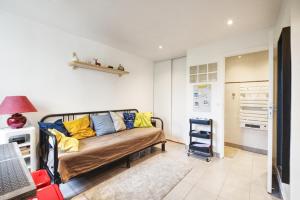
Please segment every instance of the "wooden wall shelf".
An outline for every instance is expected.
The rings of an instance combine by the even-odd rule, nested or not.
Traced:
[[[115,69],[111,69],[104,66],[100,66],[96,65],[83,62],[77,61],[72,61],[74,62],[70,62],[69,65],[73,67],[73,69],[79,68],[83,68],[88,69],[100,71],[113,74],[117,74],[117,75],[121,76],[125,74],[129,74],[129,72],[125,71],[123,71]]]

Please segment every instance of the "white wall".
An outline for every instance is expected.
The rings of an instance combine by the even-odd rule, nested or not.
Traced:
[[[128,108],[137,108],[142,111],[153,111],[153,62],[84,38],[69,34],[60,30],[42,25],[4,12],[0,12],[0,56],[1,60],[0,69],[0,99],[2,100],[5,96],[12,95],[26,95],[31,100],[38,110],[38,113],[26,114],[35,124],[43,116],[47,114],[54,113],[87,111]],[[67,65],[71,60],[74,50],[83,59],[99,57],[102,63],[116,66],[121,63],[131,74],[120,77],[115,75],[83,69],[74,70]]]
[[[280,34],[283,28],[291,25],[291,0],[283,0],[281,6],[278,16],[278,18],[273,29],[274,34],[273,35],[273,42],[274,48],[277,52],[277,45]],[[281,191],[284,200],[291,200],[290,195],[290,184],[280,183]],[[274,148],[278,148],[276,146],[276,138],[274,138],[274,140],[273,144]],[[278,109],[275,109],[273,115],[276,119],[277,112],[275,111]],[[273,130],[274,134],[274,137],[277,137],[276,133],[276,129]],[[276,159],[276,151],[275,149],[274,156],[274,162]],[[274,51],[275,55],[278,53]],[[291,166],[293,164],[292,160],[291,162]],[[276,76],[274,80],[277,80]],[[278,100],[274,100],[275,103]],[[275,123],[275,128],[276,126],[276,120]],[[292,64],[292,69],[293,67],[293,62]],[[292,75],[293,73],[293,68],[292,70]],[[290,174],[291,176],[291,172],[290,170]],[[275,163],[272,164],[275,165]],[[293,111],[293,106],[292,109]]]
[[[222,158],[224,154],[224,92],[225,70],[225,57],[247,53],[262,50],[268,49],[268,35],[269,29],[260,31],[241,36],[240,37],[230,38],[226,40],[216,42],[211,44],[188,50],[187,57],[187,66],[186,70],[188,75],[189,70],[189,66],[202,64],[209,63],[218,62],[218,81],[212,84],[212,109],[210,113],[201,113],[193,112],[192,105],[192,88],[187,79],[187,97],[188,117],[203,117],[212,118],[214,121],[214,132],[215,134],[214,151],[218,152]]]
[[[280,36],[282,28],[285,27],[290,26],[291,22],[290,16],[291,4],[291,0],[282,0],[281,6],[279,12],[278,17],[275,24],[273,29],[274,35],[274,43],[275,47],[277,46],[277,42]]]
[[[300,125],[298,121],[300,117],[300,108],[299,104],[300,94],[300,82],[299,78],[300,70],[300,56],[299,58],[300,50],[300,0],[283,0],[279,16],[276,24],[274,28],[275,35],[274,36],[274,47],[276,47],[282,27],[291,26],[291,48],[292,78],[292,86],[291,91],[292,95],[291,102],[291,138],[290,161],[290,185],[284,184],[282,186],[282,190],[285,200],[299,200],[300,176],[300,159],[299,155],[300,149],[300,139],[299,135]]]
[[[225,74],[225,82],[234,82],[255,81],[269,80],[268,73],[268,51],[258,51],[260,52],[255,52],[238,56],[235,56],[226,58],[225,63],[226,67]]]
[[[300,158],[299,154],[300,150],[300,134],[299,136],[300,125],[299,121],[300,117],[300,106],[299,102],[300,96],[300,81],[299,77],[300,71],[300,15],[300,0],[293,0],[291,8],[291,43],[292,65],[292,88],[291,93],[292,91],[291,108],[291,148],[290,161],[291,159],[290,166],[290,200],[298,200],[300,197],[299,191],[300,185]]]

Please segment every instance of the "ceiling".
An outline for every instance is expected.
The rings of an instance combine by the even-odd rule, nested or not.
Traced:
[[[0,8],[8,12],[34,20],[47,25],[54,26],[67,32],[97,41],[105,44],[155,61],[182,56],[186,54],[186,50],[212,41],[219,40],[241,34],[272,27],[278,14],[281,0],[25,0],[0,0]],[[229,27],[226,23],[228,19],[233,19],[233,25]],[[160,44],[164,47],[161,49],[157,48]]]

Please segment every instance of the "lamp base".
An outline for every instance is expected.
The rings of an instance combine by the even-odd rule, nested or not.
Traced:
[[[7,125],[12,128],[15,129],[21,128],[25,126],[23,125],[25,125],[27,120],[26,117],[19,113],[15,113],[17,114],[13,114],[10,118],[7,119]]]

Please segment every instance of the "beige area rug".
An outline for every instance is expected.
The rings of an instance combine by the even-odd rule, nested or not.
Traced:
[[[183,160],[173,159],[162,154],[159,154],[148,159],[141,163],[140,163],[102,183],[73,198],[72,200],[82,200],[86,199],[91,200],[159,200],[164,198],[192,169],[187,162]]]

